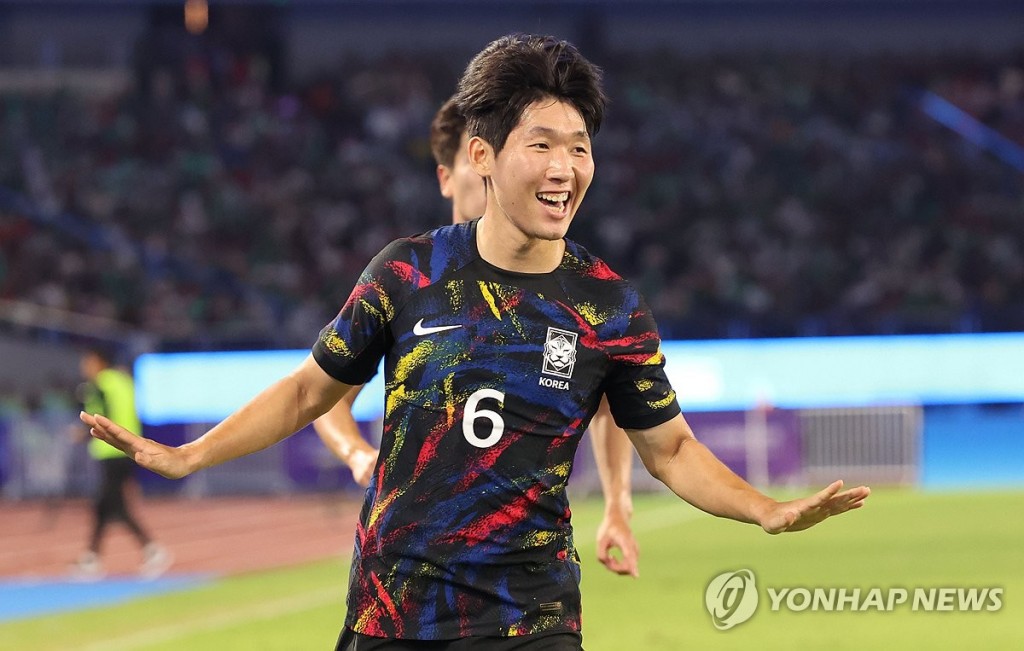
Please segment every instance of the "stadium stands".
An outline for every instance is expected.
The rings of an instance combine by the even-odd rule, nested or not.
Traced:
[[[1024,189],[1020,171],[935,121],[916,102],[926,89],[949,101],[1017,145],[1024,146],[1024,53],[964,52],[898,58],[883,54],[743,56],[738,54],[618,53],[604,62],[613,104],[596,145],[599,178],[572,233],[643,288],[667,338],[997,331],[1024,329]],[[436,191],[426,136],[431,113],[449,92],[463,62],[437,53],[340,63],[328,74],[274,91],[260,57],[188,55],[176,67],[158,66],[119,93],[6,91],[0,124],[1,296],[116,320],[157,335],[164,347],[305,346],[342,302],[365,262],[391,238],[431,228],[447,214]]]

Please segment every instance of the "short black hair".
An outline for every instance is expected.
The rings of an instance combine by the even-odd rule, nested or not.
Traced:
[[[435,115],[430,127],[430,145],[433,156],[437,164],[450,168],[454,167],[454,160],[461,142],[461,138],[466,129],[466,121],[459,109],[454,94],[440,108]]]
[[[499,38],[488,45],[470,61],[459,83],[456,98],[459,109],[467,122],[467,132],[470,137],[478,136],[489,143],[498,154],[504,146],[510,133],[519,122],[525,109],[534,102],[547,98],[566,101],[577,109],[584,121],[588,133],[592,138],[599,130],[607,101],[601,85],[602,71],[586,59],[571,43],[548,36],[513,34]]]

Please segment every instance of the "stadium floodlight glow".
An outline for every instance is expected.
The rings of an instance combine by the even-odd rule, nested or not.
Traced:
[[[308,350],[161,353],[143,354],[135,362],[134,370],[136,381],[136,407],[142,421],[150,425],[218,422],[253,398],[261,391],[291,372],[310,354]],[[379,371],[358,397],[353,407],[353,415],[358,421],[378,420],[383,414],[383,373]]]
[[[663,342],[662,347],[667,359],[666,372],[677,392],[684,411],[722,411],[747,410],[764,403],[785,409],[903,404],[910,405],[1024,402],[1024,333],[997,334],[848,337]],[[141,419],[147,424],[216,423],[296,367],[310,352],[306,350],[145,354],[136,361],[137,405]],[[380,371],[358,397],[353,408],[356,420],[371,421],[383,417],[384,374]]]

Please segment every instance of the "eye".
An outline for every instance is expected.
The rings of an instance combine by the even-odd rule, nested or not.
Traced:
[[[545,150],[549,149],[549,147],[547,143],[543,142],[539,142],[531,145],[529,146],[540,149]]]
[[[584,155],[588,153],[588,150],[585,146],[579,145],[574,148],[574,153],[580,154],[584,154]]]

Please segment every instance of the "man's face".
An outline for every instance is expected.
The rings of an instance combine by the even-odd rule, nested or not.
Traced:
[[[487,142],[479,141],[483,146],[476,168],[489,174],[492,189],[488,198],[488,214],[500,219],[506,219],[527,237],[545,240],[558,240],[564,236],[593,178],[594,163],[585,123],[577,109],[568,102],[547,98],[533,103],[525,109],[517,126],[511,131],[504,147],[496,157]]]
[[[469,163],[467,148],[467,138],[464,131],[451,168],[440,164],[437,168],[438,179],[442,196],[452,200],[453,208],[453,223],[461,223],[469,221],[483,215],[486,203],[486,196],[483,180],[473,169]]]
[[[94,380],[99,373],[104,367],[104,362],[99,356],[90,352],[86,352],[80,359],[79,366],[82,377],[88,380]]]

